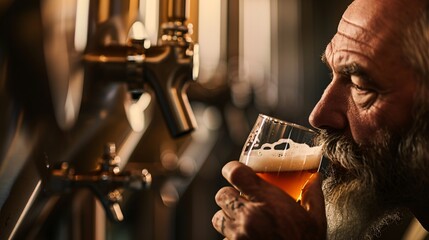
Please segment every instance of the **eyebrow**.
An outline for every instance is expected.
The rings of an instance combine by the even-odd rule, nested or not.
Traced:
[[[358,64],[354,63],[352,63],[347,65],[341,66],[339,67],[338,72],[345,75],[352,75],[365,76],[367,75]]]
[[[329,67],[330,67],[327,61],[327,58],[325,53],[323,53],[321,57],[321,61],[327,65]]]
[[[346,75],[355,75],[362,76],[369,79],[369,77],[359,64],[358,64],[354,62],[343,66],[341,66],[337,69],[335,69],[338,73]],[[321,57],[321,61],[327,65],[329,69],[333,70],[332,69],[332,68],[328,62],[325,53],[323,53]]]

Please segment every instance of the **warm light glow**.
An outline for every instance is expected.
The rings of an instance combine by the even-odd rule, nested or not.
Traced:
[[[64,106],[64,116],[65,126],[71,126],[74,122],[77,117],[80,107],[82,96],[83,87],[84,79],[84,69],[77,69],[70,75],[69,80],[66,98]]]
[[[221,55],[221,1],[205,0],[199,0],[199,8],[198,39],[200,47],[199,56],[200,54],[200,76],[199,81],[203,83],[210,80],[217,70]]]
[[[84,75],[84,71],[81,64],[80,54],[85,50],[87,42],[89,0],[69,1],[71,0],[46,0],[41,2],[41,13],[44,36],[43,47],[46,66],[55,114],[56,119],[58,124],[61,129],[67,129],[71,128],[77,119],[80,107]]]
[[[159,0],[139,0],[141,1],[139,6],[140,6],[139,12],[143,18],[146,31],[149,37],[150,42],[154,45],[156,45],[158,40],[159,16]],[[145,4],[142,3],[145,2]]]
[[[103,22],[107,20],[109,15],[109,10],[110,4],[109,0],[99,0],[99,5],[98,20],[99,22]]]
[[[193,80],[197,80],[197,78],[199,78],[201,64],[200,66],[200,57],[201,59],[200,52],[200,48],[199,44],[195,44],[194,46],[193,55],[193,63],[192,76]]]
[[[264,77],[264,73],[270,71],[271,54],[271,42],[270,33],[271,35],[270,27],[271,23],[270,18],[270,0],[242,0],[243,5],[242,14],[241,32],[240,41],[242,44],[242,49],[239,50],[242,57],[251,67],[246,70],[250,73],[246,75],[253,76],[252,80],[257,82],[262,81]]]
[[[84,51],[86,47],[87,41],[88,24],[89,12],[89,0],[77,0],[76,14],[75,33],[74,42],[75,50],[79,52]]]
[[[132,25],[129,32],[129,36],[131,39],[135,39],[140,40],[146,39],[149,37],[142,22],[138,21],[137,21],[132,24]]]
[[[271,35],[272,9],[272,5],[277,1],[267,0],[240,0],[240,46],[240,61],[239,65],[240,73],[239,81],[247,82],[257,92],[255,95],[257,104],[266,105],[274,105],[277,101],[277,83],[276,74],[272,74],[272,40]]]
[[[162,187],[160,191],[160,195],[162,200],[165,205],[169,207],[175,205],[178,201],[180,197],[179,196],[178,190],[176,188],[170,181],[167,181]]]
[[[118,221],[123,221],[124,219],[124,217],[121,209],[119,204],[118,203],[114,203],[111,205],[111,209]]]
[[[147,93],[143,93],[137,102],[131,104],[128,109],[127,114],[127,115],[130,125],[135,132],[141,132],[146,126],[144,115],[144,111],[149,105],[151,101],[151,95]]]

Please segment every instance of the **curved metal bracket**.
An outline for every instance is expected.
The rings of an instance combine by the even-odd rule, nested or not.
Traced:
[[[152,176],[146,169],[136,172],[121,172],[118,164],[120,160],[118,156],[116,156],[116,149],[115,144],[110,143],[106,145],[104,153],[98,166],[96,171],[88,173],[76,173],[74,168],[70,167],[68,163],[64,162],[53,168],[48,182],[48,190],[55,193],[61,193],[76,188],[89,188],[99,199],[106,211],[107,216],[114,221],[122,221],[124,218],[120,205],[123,199],[122,193],[125,189],[136,190],[146,189],[150,187],[152,180]]]

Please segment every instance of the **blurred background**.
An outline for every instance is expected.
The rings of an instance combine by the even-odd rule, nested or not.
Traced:
[[[0,0],[0,192],[0,239],[153,239],[157,240],[188,239],[224,239],[212,228],[211,219],[218,208],[213,200],[217,190],[227,184],[221,176],[221,168],[228,161],[238,159],[242,146],[259,112],[308,126],[307,118],[329,81],[329,72],[320,59],[326,45],[334,34],[342,13],[351,1],[282,0],[20,0]]]

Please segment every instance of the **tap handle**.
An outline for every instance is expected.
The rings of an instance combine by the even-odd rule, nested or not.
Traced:
[[[138,172],[125,171],[121,172],[118,165],[120,160],[116,154],[116,146],[112,143],[108,143],[105,147],[102,159],[96,171],[87,173],[76,173],[75,169],[65,162],[60,163],[52,168],[50,177],[46,189],[54,193],[59,193],[78,188],[89,188],[99,200],[102,204],[108,217],[115,221],[123,221],[123,215],[120,206],[122,199],[122,193],[125,189],[136,190],[141,190],[150,186],[152,181],[152,177],[148,170],[144,169]]]

